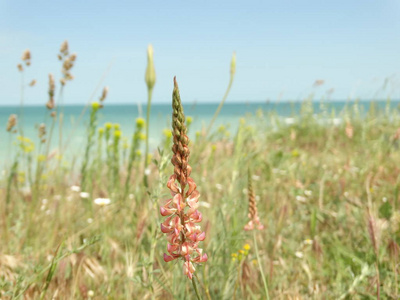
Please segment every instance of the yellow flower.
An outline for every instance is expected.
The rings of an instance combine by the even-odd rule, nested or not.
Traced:
[[[172,131],[168,129],[164,129],[163,132],[164,136],[167,138],[168,138],[172,137]]]
[[[104,127],[103,129],[102,127],[98,129],[98,132],[101,136],[104,132]]]
[[[113,125],[111,124],[113,123],[108,122],[106,123],[105,124],[105,128],[109,130],[111,129]]]
[[[115,127],[113,128],[117,130],[120,129],[120,124],[116,123],[113,125]]]
[[[245,244],[244,247],[245,250],[250,250],[251,248],[249,244]]]
[[[299,153],[297,149],[294,149],[291,153],[293,157],[298,157],[299,155]]]
[[[44,162],[46,160],[46,156],[42,154],[38,155],[38,158],[37,158],[39,162]]]
[[[189,116],[186,118],[186,122],[188,126],[189,125],[193,122],[193,118]]]
[[[97,102],[92,102],[92,108],[95,112],[96,111],[100,108],[100,104]]]
[[[137,150],[136,153],[137,156],[141,156],[142,154],[140,150]]]
[[[123,133],[119,130],[116,130],[114,133],[115,138],[120,138],[122,134]]]
[[[141,140],[145,140],[146,139],[146,135],[142,133],[139,134],[139,139]]]
[[[137,118],[136,120],[136,124],[138,128],[143,128],[145,124],[145,120],[142,118]]]

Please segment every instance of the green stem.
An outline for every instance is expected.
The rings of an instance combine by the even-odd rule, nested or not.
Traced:
[[[197,286],[197,285],[195,281],[196,276],[194,276],[191,281],[192,281],[192,282],[195,292],[196,295],[198,300],[202,300],[201,299]]]
[[[144,171],[147,169],[148,163],[149,142],[149,135],[150,115],[151,105],[152,93],[153,89],[149,87],[148,92],[147,110],[146,117],[146,138],[145,151],[145,155],[144,159],[145,159],[144,167]],[[148,179],[146,173],[145,173],[144,177],[144,181],[145,187],[148,187]]]
[[[210,122],[206,132],[206,135],[208,135],[213,125],[213,124],[218,116],[230,91],[233,81],[234,77],[232,74],[230,77],[230,80],[226,91],[224,96],[217,109],[211,121]]]
[[[264,287],[266,295],[267,298],[265,299],[269,300],[269,294],[267,282],[261,265],[258,249],[258,247],[257,243],[255,230],[253,230],[253,235],[255,248],[257,260],[259,267],[262,278],[264,285]]]

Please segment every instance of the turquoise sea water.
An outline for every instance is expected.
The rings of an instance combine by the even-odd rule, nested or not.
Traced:
[[[284,102],[276,103],[247,103],[225,104],[213,128],[215,130],[222,124],[228,127],[232,134],[236,131],[239,119],[262,110],[264,114],[273,113],[284,118],[296,116],[301,110],[303,104],[299,102],[291,103]],[[86,145],[89,107],[80,122],[77,122],[84,106],[67,106],[62,108],[63,118],[62,134],[63,138],[63,147],[68,143],[66,154],[71,155],[83,152]],[[119,123],[124,136],[130,139],[135,125],[135,119],[140,116],[145,117],[146,111],[146,105],[139,107],[135,105],[110,105],[106,104],[99,112],[98,125],[101,126],[106,122]],[[39,143],[37,126],[45,121],[48,133],[50,130],[51,119],[48,111],[45,107],[33,106],[26,106],[19,120],[23,125],[23,133],[37,144]],[[170,128],[170,123],[172,110],[170,104],[153,104],[151,108],[150,139],[150,148],[155,149],[161,142],[163,129]],[[206,128],[219,104],[184,104],[185,115],[193,118],[189,136],[193,138],[196,131]],[[8,147],[10,135],[5,129],[9,115],[14,113],[20,116],[20,107],[0,107],[0,124],[3,124],[3,128],[0,132],[0,139],[3,145],[0,150],[0,156],[3,161],[9,157]],[[312,104],[315,114],[326,108],[330,111],[334,110],[336,117],[340,115],[346,105],[351,106],[355,103],[340,101],[332,101],[330,102],[313,102]],[[57,150],[59,143],[59,129],[57,125],[53,132],[52,149]],[[362,101],[358,103],[361,112],[368,111],[370,103]],[[387,109],[387,101],[375,102],[377,108]],[[393,109],[397,108],[400,102],[392,101],[388,106]],[[15,140],[15,135],[10,139]]]

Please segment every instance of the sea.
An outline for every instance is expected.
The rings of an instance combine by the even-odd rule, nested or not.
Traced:
[[[30,138],[35,144],[36,150],[40,143],[38,135],[38,126],[44,122],[47,127],[47,136],[49,135],[52,119],[49,115],[49,111],[43,106],[26,106],[22,108],[18,106],[0,106],[0,126],[4,126],[0,131],[0,140],[2,144],[0,148],[0,157],[3,161],[9,159],[11,152],[15,153],[14,145],[20,132],[12,134],[6,131],[6,125],[10,114],[17,114],[19,125],[24,136]],[[82,154],[87,144],[87,134],[89,119],[90,107],[73,105],[63,107],[58,109],[58,115],[63,115],[62,128],[58,126],[59,118],[54,128],[51,146],[51,150],[56,151],[61,145],[65,154],[72,155]],[[241,103],[226,103],[222,108],[213,126],[214,131],[222,125],[234,134],[239,124],[239,119],[244,117],[249,120],[258,112],[265,114],[272,114],[285,120],[291,120],[304,109],[304,102],[245,102]],[[147,109],[146,105],[110,105],[106,102],[103,108],[99,110],[97,124],[99,128],[107,122],[119,124],[124,137],[130,140],[135,127],[135,120],[139,117],[145,118]],[[171,120],[172,108],[170,104],[156,104],[151,104],[151,112],[149,132],[149,146],[153,151],[159,146],[163,138],[163,129],[171,129]],[[192,118],[193,122],[190,126],[189,138],[194,138],[195,132],[207,128],[219,104],[206,104],[190,103],[184,105],[185,115]],[[353,107],[355,102],[345,101],[327,101],[323,102],[309,102],[313,111],[316,115],[323,110],[330,113],[334,112],[339,120],[345,108]],[[374,104],[377,109],[398,109],[400,101],[375,101]],[[368,101],[360,101],[356,103],[361,112],[367,112],[372,102]],[[61,143],[59,139],[60,134],[62,136]]]

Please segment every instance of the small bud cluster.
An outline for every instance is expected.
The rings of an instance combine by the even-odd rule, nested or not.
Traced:
[[[9,117],[7,124],[7,128],[6,128],[9,133],[16,125],[17,123],[17,115],[13,114],[12,113]]]
[[[76,53],[69,54],[69,48],[68,41],[66,40],[61,44],[60,48],[60,52],[58,55],[58,59],[63,62],[62,66],[62,70],[63,78],[59,79],[63,87],[66,83],[66,82],[74,79],[74,77],[70,72],[70,71],[74,65],[75,61],[76,61],[77,55]]]
[[[249,218],[249,222],[245,225],[244,230],[248,231],[253,230],[257,225],[257,229],[261,230],[265,228],[263,224],[261,224],[258,214],[255,196],[253,189],[252,182],[252,178],[249,170],[248,175],[248,192],[249,208],[249,212],[248,216]]]

